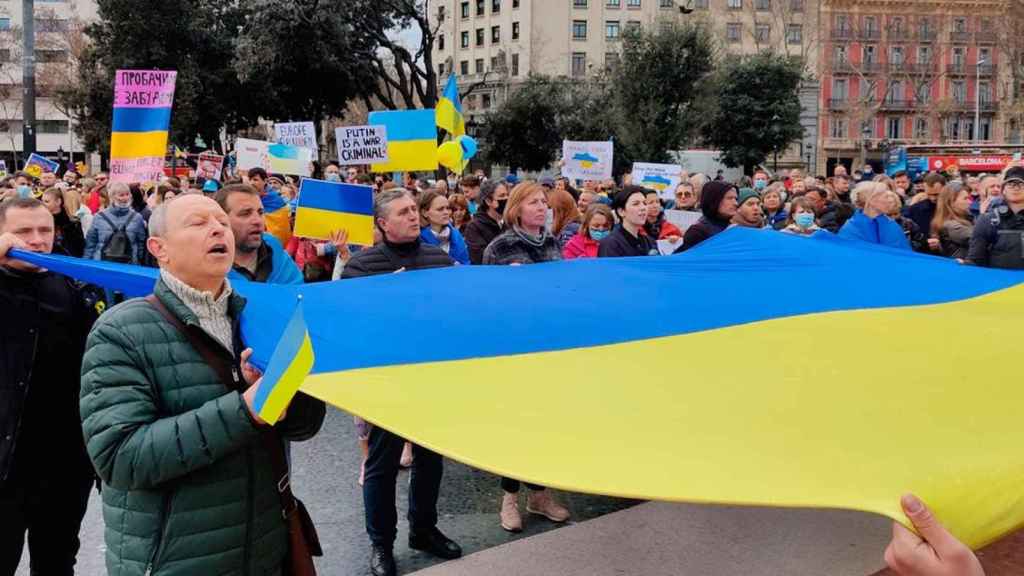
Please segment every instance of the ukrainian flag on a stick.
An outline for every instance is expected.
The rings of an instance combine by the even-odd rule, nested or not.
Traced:
[[[388,162],[372,165],[371,172],[399,172],[429,170],[436,170],[438,167],[436,114],[434,109],[423,110],[391,111],[370,112],[368,120],[368,124],[385,126],[388,139]]]
[[[301,306],[301,295],[299,295],[292,316],[271,357],[254,400],[254,409],[264,421],[273,425],[278,421],[306,378],[312,370],[315,358],[310,337]]]
[[[373,246],[373,188],[368,186],[345,184],[320,180],[304,179],[301,184],[296,212],[294,235],[302,238],[328,239],[331,233],[344,229],[349,233],[348,243],[365,246]]]
[[[453,139],[465,134],[465,122],[462,112],[460,98],[455,74],[451,74],[444,90],[437,104],[436,115],[436,125],[449,133]]]
[[[158,181],[163,176],[168,137],[177,73],[173,71],[149,70],[118,70],[116,74],[111,143],[110,178],[111,182],[127,182]]]

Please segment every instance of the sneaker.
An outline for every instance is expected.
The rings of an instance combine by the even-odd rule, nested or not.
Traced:
[[[528,495],[526,508],[529,513],[543,516],[553,522],[562,523],[570,519],[570,513],[567,508],[556,502],[550,494],[548,490],[532,492]]]
[[[522,519],[518,506],[518,494],[513,494],[505,492],[503,496],[500,513],[501,527],[507,531],[516,533],[521,532],[523,528]]]

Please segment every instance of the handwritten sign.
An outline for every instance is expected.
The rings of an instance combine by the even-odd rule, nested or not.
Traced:
[[[564,140],[563,145],[563,160],[562,175],[570,179],[579,180],[603,180],[611,178],[612,174],[613,152],[613,145],[612,141],[590,142],[583,142]]]
[[[208,152],[204,152],[199,155],[197,165],[196,176],[206,179],[211,179],[220,181],[222,178],[223,165],[225,157],[224,156]]]
[[[384,164],[389,161],[387,131],[384,125],[371,125],[369,126],[360,126],[338,127],[336,131],[336,139],[338,147],[339,165]]]
[[[114,106],[120,108],[170,108],[173,104],[177,71],[165,71],[119,70],[116,75],[115,84],[115,95]]]
[[[318,150],[318,145],[315,127],[313,122],[295,122],[291,123],[281,123],[275,124],[275,142],[286,145],[314,150]]]
[[[661,198],[667,200],[674,200],[674,191],[680,182],[682,175],[682,167],[677,164],[657,164],[637,162],[633,164],[632,179],[633,183],[648,189],[657,191]]]

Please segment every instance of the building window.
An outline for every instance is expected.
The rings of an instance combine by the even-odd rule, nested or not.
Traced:
[[[464,76],[470,74],[469,62],[468,60],[464,60],[460,62],[460,73]]]
[[[571,57],[571,75],[575,77],[583,77],[586,73],[586,54],[581,52],[574,52]]]
[[[520,22],[513,22],[512,27],[512,40],[518,40],[520,37]]]
[[[574,20],[572,26],[572,36],[574,40],[585,40],[587,37],[587,21],[583,20]]]
[[[847,119],[840,117],[831,117],[829,128],[830,137],[836,139],[843,139],[848,137],[848,128]]]
[[[755,10],[760,11],[767,11],[771,10],[771,0],[754,0]]]
[[[573,4],[574,8],[587,8],[588,6],[588,0],[573,0]]]
[[[790,12],[804,12],[804,0],[790,0]]]
[[[438,50],[442,52],[445,48],[445,38],[443,34],[439,34],[437,39],[438,45]]]
[[[35,20],[36,32],[67,32],[69,28],[69,21],[60,19],[50,18],[38,18]]]
[[[865,139],[872,138],[875,136],[875,128],[873,120],[863,120],[861,124],[860,136]]]
[[[638,21],[628,21],[625,26],[625,30],[635,34],[640,32],[641,27],[641,23]]]
[[[517,54],[512,54],[511,59],[511,76],[519,76],[519,54],[515,53]]]
[[[610,40],[618,39],[620,36],[620,21],[606,21],[606,38]]]
[[[903,99],[904,89],[902,81],[896,80],[890,83],[886,96],[887,102],[892,103],[901,101]]]
[[[929,119],[922,117],[917,117],[914,122],[914,138],[919,140],[930,139]]]
[[[741,34],[741,24],[737,23],[728,23],[726,26],[726,38],[729,43],[739,43]]]
[[[60,120],[38,120],[36,124],[37,132],[41,134],[68,134],[68,121]]]
[[[708,0],[694,0],[693,4],[693,8],[697,9],[706,10],[709,8],[709,4]]]
[[[68,58],[68,53],[66,50],[56,49],[43,49],[41,50],[36,50],[35,54],[37,62],[42,63],[48,63],[65,62]]]
[[[627,0],[627,8],[640,8],[642,4],[640,0]]]
[[[742,0],[727,0],[727,8],[733,10],[742,10]]]
[[[863,64],[867,65],[871,65],[876,63],[876,47],[873,45],[864,45],[862,55],[862,60]]]
[[[837,45],[833,47],[833,66],[849,64],[848,57],[847,47],[843,45]]]
[[[610,70],[614,70],[618,68],[620,64],[620,54],[617,52],[607,52],[605,59],[605,64],[606,68]]]
[[[492,0],[492,14],[499,14],[501,11],[501,0]]]
[[[512,5],[513,9],[518,9],[520,6],[520,0],[513,0],[513,1]]]
[[[490,62],[490,69],[491,71],[495,71],[499,70],[499,60],[497,56],[492,56]]]
[[[877,80],[871,79],[861,78],[860,83],[860,90],[861,98],[866,102],[872,103],[876,101],[878,86]]]
[[[464,30],[461,34],[461,47],[464,49],[469,48],[470,45],[469,32]]]
[[[978,136],[979,140],[987,141],[992,139],[991,134],[991,125],[992,119],[988,117],[982,117],[980,120]]]
[[[798,45],[802,44],[802,24],[789,24],[787,27],[787,43],[793,45]]]
[[[476,58],[475,61],[475,73],[481,75],[485,73],[484,64],[484,60],[481,58]]]
[[[438,6],[437,18],[439,22],[443,22],[445,19],[446,12],[445,11],[445,6],[441,5],[442,6]]]
[[[904,62],[904,50],[902,46],[894,46],[890,48],[889,61],[890,65],[901,66]]]
[[[482,94],[482,109],[490,109],[492,104],[492,96],[489,94]]]
[[[994,62],[992,62],[991,52],[989,48],[979,48],[978,59],[978,63],[980,64],[982,63],[990,65]]]
[[[931,89],[931,84],[919,85],[915,90],[915,99],[918,104],[922,105],[926,105],[930,103],[931,95],[930,97]]]
[[[770,25],[766,24],[755,24],[755,40],[758,42],[768,42],[770,38]]]
[[[887,138],[892,139],[898,139],[902,138],[901,125],[902,125],[901,118],[897,117],[889,117],[887,120]]]
[[[500,43],[500,26],[492,26],[491,31],[491,40],[492,44]]]
[[[485,0],[476,0],[476,16],[479,17],[485,15]]]
[[[621,0],[606,0],[606,8],[608,8],[617,9],[621,7]]]
[[[926,66],[930,65],[932,60],[932,52],[930,47],[923,46],[918,48],[918,53],[917,58],[918,64]]]
[[[991,103],[992,99],[992,87],[990,83],[986,82],[981,82],[978,86],[978,98],[980,103],[984,105]]]
[[[961,104],[965,103],[966,99],[966,86],[964,81],[960,80],[956,80],[951,83],[952,98],[956,103]]]
[[[461,17],[464,19],[468,19],[470,16],[470,4],[467,0],[461,3]]]
[[[675,6],[675,0],[660,0],[660,7],[663,8],[674,8]]]
[[[832,100],[839,102],[845,102],[848,98],[849,94],[848,85],[848,81],[845,79],[833,79],[832,96]]]
[[[962,33],[967,32],[967,19],[963,17],[954,18],[953,25],[953,31],[957,33]]]
[[[485,42],[485,32],[483,28],[478,28],[475,35],[476,37],[476,46],[483,46]]]
[[[438,65],[438,76],[441,77],[445,76],[445,63],[443,62]]]

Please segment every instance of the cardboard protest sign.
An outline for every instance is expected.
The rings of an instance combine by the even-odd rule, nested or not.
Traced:
[[[203,152],[198,157],[198,161],[196,171],[196,176],[207,179],[222,180],[223,165],[225,157],[211,152]]]
[[[699,212],[695,212],[680,210],[666,210],[664,213],[666,220],[680,229],[680,231],[684,232],[701,218],[702,214]]]
[[[315,126],[313,122],[293,122],[289,123],[279,123],[275,124],[275,142],[281,144],[314,150],[318,150],[318,145]]]
[[[36,153],[31,153],[24,167],[24,171],[35,178],[39,178],[43,172],[56,172],[60,166],[58,162],[52,161]]]
[[[637,162],[633,164],[632,173],[632,180],[633,184],[657,191],[661,198],[667,200],[674,199],[674,191],[680,182],[682,175],[682,166],[675,164],[657,164]]]
[[[339,165],[384,164],[389,161],[387,130],[385,125],[372,125],[368,126],[356,126],[338,127],[336,131]]]
[[[612,141],[596,142],[583,142],[564,140],[563,145],[563,160],[562,175],[573,180],[604,180],[612,177],[613,145]]]
[[[151,70],[117,70],[115,77],[115,90],[111,141],[110,180],[114,182],[130,182],[158,181],[164,174],[165,159],[171,114],[174,98],[177,72],[173,71]]]
[[[260,167],[272,174],[287,174],[307,177],[311,175],[312,150],[308,149],[263,141],[239,138],[236,142],[237,170],[244,171],[256,167]]]

